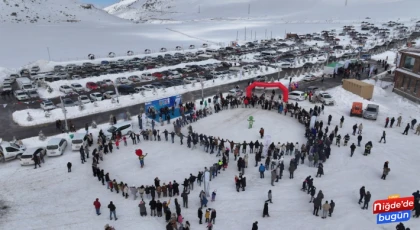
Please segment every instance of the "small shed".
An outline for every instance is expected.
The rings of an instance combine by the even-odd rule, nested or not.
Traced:
[[[342,87],[346,90],[360,96],[361,97],[368,100],[372,99],[373,95],[374,87],[374,85],[361,81],[354,79],[345,79],[344,78]]]

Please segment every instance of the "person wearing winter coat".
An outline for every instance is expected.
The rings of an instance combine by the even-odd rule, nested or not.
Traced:
[[[344,116],[342,116],[340,120],[340,128],[342,128],[344,121]]]
[[[258,230],[258,222],[256,222],[258,221],[254,222],[252,226],[252,230]]]
[[[277,176],[276,169],[272,169],[274,170],[271,170],[271,185],[274,186],[274,181],[276,180]]]
[[[165,212],[165,221],[168,222],[169,222],[169,221],[171,218],[171,214],[172,214],[170,210],[170,208],[167,208]]]
[[[309,191],[311,196],[311,200],[308,202],[310,203],[314,201],[314,197],[316,192],[316,188],[317,187],[313,186],[309,189],[311,190]]]
[[[329,213],[329,217],[331,217],[334,210],[335,204],[333,200],[331,200],[330,205]]]
[[[147,211],[144,200],[142,199],[139,204],[138,206],[140,210],[140,216],[147,216]]]
[[[262,164],[261,163],[259,168],[260,176],[261,179],[264,178],[265,166]]]
[[[244,159],[243,159],[245,164],[245,168],[249,167],[248,166],[248,154],[246,154],[244,155]],[[419,124],[419,126],[420,126],[420,125]]]
[[[359,191],[360,197],[359,202],[357,203],[361,204],[363,199],[365,196],[366,195],[365,190],[365,186],[362,186]]]
[[[93,203],[93,204],[95,208],[96,213],[98,216],[101,215],[100,209],[101,205],[101,203],[100,203],[98,198],[96,198],[96,199]]]
[[[259,132],[260,134],[261,140],[264,136],[264,130],[262,127]]]
[[[362,134],[363,126],[361,122],[358,128],[358,134]]]
[[[383,139],[385,144],[386,142],[386,134],[385,130],[384,130],[380,140],[379,143],[383,142],[382,141]]]
[[[322,203],[322,201],[324,197],[322,190],[319,190],[319,191],[316,198],[319,199],[320,203],[321,205]]]
[[[414,204],[414,212],[413,217],[418,218],[419,218],[420,214],[420,201],[417,199],[415,199]]]
[[[295,167],[294,163],[291,163],[289,166],[289,170],[290,176],[289,174],[289,179],[293,179],[294,177],[294,172],[296,169],[296,165]]]
[[[72,163],[70,162],[67,163],[68,172],[71,172]]]
[[[327,218],[327,214],[328,214],[331,207],[330,204],[329,205],[327,200],[324,205],[322,207],[323,214],[322,215],[322,219],[323,219]]]
[[[267,203],[268,202],[273,203],[272,200],[272,192],[270,189],[268,192],[268,200],[264,201]]]
[[[135,201],[137,197],[137,188],[133,185],[134,186],[130,187],[130,191]]]
[[[420,135],[420,124],[418,124],[416,130],[415,134]]]
[[[181,194],[181,196],[183,200],[183,206],[184,208],[188,208],[188,196],[190,193],[191,192],[186,192],[186,190],[184,190]]]
[[[152,199],[149,203],[149,204],[151,211],[151,216],[156,216],[156,204],[157,204],[155,200],[154,199],[153,197]]]
[[[386,167],[383,168],[383,173],[381,179],[386,180],[386,177],[390,171],[390,168]]]
[[[198,207],[198,214],[197,212],[199,220],[199,224],[203,224],[202,223],[203,212],[201,206],[199,209]]]
[[[266,202],[264,203],[263,214],[263,218],[266,216],[270,217],[269,214],[268,207],[268,203]]]
[[[319,177],[317,176],[321,177],[323,174],[324,176],[323,165],[322,163],[319,163],[317,172],[316,177]]]
[[[408,135],[408,132],[410,128],[410,124],[408,122],[407,125],[405,128],[403,133],[401,134],[405,135],[403,134]]]
[[[313,215],[318,216],[319,216],[318,213],[318,212],[321,207],[321,200],[319,198],[315,198],[313,201],[314,205],[314,208]]]
[[[157,200],[156,206],[157,214],[158,217],[162,217],[162,213],[163,205],[160,201],[161,200]]]
[[[116,216],[116,208],[112,201],[111,201],[109,205],[108,206],[108,207],[110,211],[110,220],[112,220],[112,215],[114,215],[114,219],[117,220],[118,218]]]
[[[210,222],[210,209],[206,209],[205,218],[205,222],[208,223]]]
[[[353,142],[351,146],[350,145],[351,153],[351,157],[352,157],[356,148],[356,146]]]
[[[213,222],[211,223],[215,224],[216,214],[216,210],[215,209],[211,209],[210,222]]]
[[[364,209],[368,210],[369,202],[371,198],[371,195],[369,191],[368,190],[364,198],[364,204],[362,208],[363,209]]]

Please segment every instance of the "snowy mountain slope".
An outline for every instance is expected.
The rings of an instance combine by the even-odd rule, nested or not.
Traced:
[[[83,4],[77,0],[4,0],[0,2],[0,23],[5,23],[9,22],[18,23],[33,23],[44,22],[53,23],[68,22],[91,21],[111,20],[111,19],[115,18],[102,10],[90,5]]]
[[[346,6],[345,1],[327,0],[299,0],[295,1],[281,0],[250,0],[252,1],[238,0],[226,1],[218,0],[129,0],[121,0],[121,1],[105,8],[104,10],[119,17],[136,21],[157,19],[166,20],[192,20],[215,19],[260,18],[274,17],[285,20],[310,19],[324,20],[337,18],[342,19],[364,19],[365,17],[378,18],[388,17],[392,11],[392,15],[397,15],[401,13],[406,17],[415,17],[418,15],[412,6],[420,6],[419,1],[413,0],[348,0]]]

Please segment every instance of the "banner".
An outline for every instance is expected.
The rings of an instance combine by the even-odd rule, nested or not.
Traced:
[[[181,103],[181,95],[175,95],[177,96],[173,96],[166,98],[164,98],[156,100],[150,102],[146,102],[145,105],[146,112],[150,110],[149,109],[150,107],[154,108],[157,113],[159,113],[160,109],[165,107],[169,107],[169,108],[173,106],[178,105]]]

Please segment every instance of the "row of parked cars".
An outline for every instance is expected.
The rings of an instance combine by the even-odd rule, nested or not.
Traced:
[[[21,143],[4,141],[0,138],[0,160],[4,162],[16,159],[19,159],[22,166],[34,165],[35,163],[33,159],[33,155],[53,157],[60,156],[64,154],[67,148],[71,148],[72,151],[78,151],[84,145],[87,140],[85,133],[73,133],[70,142],[65,138],[54,137],[48,140],[46,146],[43,146],[28,148]],[[124,121],[111,126],[107,129],[104,130],[104,134],[109,141],[114,133],[122,132],[122,135],[130,135],[133,131],[133,124],[129,121]]]

